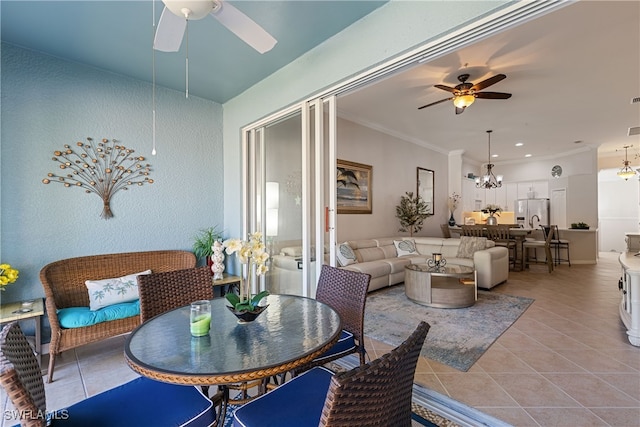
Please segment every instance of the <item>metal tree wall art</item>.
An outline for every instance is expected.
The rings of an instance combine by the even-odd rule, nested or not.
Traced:
[[[67,187],[83,187],[86,193],[95,193],[103,199],[103,210],[100,216],[105,219],[113,218],[113,214],[110,208],[110,200],[113,194],[122,189],[127,190],[129,186],[135,185],[140,186],[155,182],[148,177],[152,167],[148,164],[143,164],[145,157],[133,155],[134,150],[121,145],[116,145],[118,141],[114,140],[103,139],[96,144],[92,137],[86,137],[87,143],[77,142],[77,151],[73,150],[70,145],[64,144],[64,151],[54,151],[53,161],[58,163],[63,175],[48,173],[46,178],[41,181],[45,184],[55,182],[60,183]]]

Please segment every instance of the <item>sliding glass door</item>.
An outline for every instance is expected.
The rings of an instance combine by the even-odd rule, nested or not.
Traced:
[[[264,121],[243,130],[244,198],[244,220],[246,233],[262,231],[270,255],[269,272],[260,281],[260,288],[273,293],[315,296],[316,280],[323,262],[333,259],[330,255],[333,228],[329,225],[335,223],[335,208],[332,202],[333,187],[327,182],[335,182],[335,140],[330,144],[330,122],[335,124],[335,119],[329,120],[331,110],[335,115],[335,99],[301,104]]]

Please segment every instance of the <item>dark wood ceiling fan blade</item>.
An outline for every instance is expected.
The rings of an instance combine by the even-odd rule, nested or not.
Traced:
[[[420,107],[418,107],[418,109],[422,109],[427,107],[442,103],[453,99],[453,97],[449,98],[447,98],[428,104],[424,105]]]
[[[437,84],[433,86],[435,87],[449,92],[453,92],[452,93],[456,91],[456,89],[454,88],[439,84]]]
[[[456,115],[461,114],[465,111],[466,107],[458,108],[460,107],[455,107],[455,113]]]
[[[471,89],[477,92],[498,82],[506,78],[506,74],[498,74],[478,83],[472,86]]]
[[[509,93],[493,92],[479,92],[474,94],[477,98],[488,99],[507,99],[509,98],[513,95]]]

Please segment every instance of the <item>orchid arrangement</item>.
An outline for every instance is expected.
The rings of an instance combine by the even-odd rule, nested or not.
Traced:
[[[11,265],[7,264],[0,264],[0,290],[4,291],[7,285],[13,283],[17,280],[19,274],[19,270],[11,268]]]
[[[448,206],[449,210],[453,213],[456,210],[461,199],[460,195],[454,192],[449,196],[448,201]]]
[[[262,232],[258,232],[250,234],[248,240],[232,239],[226,240],[223,245],[227,254],[231,255],[235,253],[240,263],[247,266],[246,271],[246,277],[244,277],[244,267],[241,276],[239,296],[231,292],[227,293],[225,297],[233,306],[238,311],[254,311],[261,299],[268,295],[268,291],[263,291],[252,297],[251,290],[251,278],[254,271],[256,276],[264,275],[268,270],[266,263],[269,258],[269,254],[265,251],[265,246],[262,240]]]

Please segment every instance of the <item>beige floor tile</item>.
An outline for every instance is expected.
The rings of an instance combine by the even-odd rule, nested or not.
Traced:
[[[540,374],[535,373],[533,374],[490,374],[491,378],[505,390],[509,395],[513,399],[522,407],[563,407],[567,408],[580,406],[578,402],[573,399],[560,389]]]
[[[591,411],[602,419],[606,421],[608,425],[615,427],[640,427],[640,408],[636,407],[634,408],[591,408]]]
[[[517,402],[509,396],[505,390],[492,380],[491,375],[485,374],[464,373],[466,374],[438,374],[438,377],[447,391],[447,394],[462,402],[475,407],[490,406],[513,407],[517,406]]]
[[[593,372],[618,372],[616,373],[627,372],[632,373],[637,372],[635,369],[608,356],[605,352],[591,349],[585,350],[568,350],[562,349],[557,351],[564,357],[588,371]]]
[[[583,406],[588,407],[628,407],[637,406],[640,402],[636,399],[632,398],[627,394],[611,386],[603,380],[590,373],[583,374],[543,374],[548,380],[569,395]]]
[[[632,397],[639,401],[640,401],[640,373],[634,374],[625,373],[621,374],[615,373],[596,373],[595,375],[605,381],[612,386]]]
[[[529,373],[533,372],[533,369],[511,351],[499,344],[495,344],[475,363],[478,365],[486,372],[515,373]]]
[[[531,350],[523,349],[512,349],[511,351],[524,362],[538,372],[585,372],[585,370],[575,363],[569,360],[560,354],[549,349],[545,350],[535,349]]]
[[[585,408],[525,408],[528,413],[542,426],[547,427],[586,427],[609,426],[606,422],[589,410]]]

